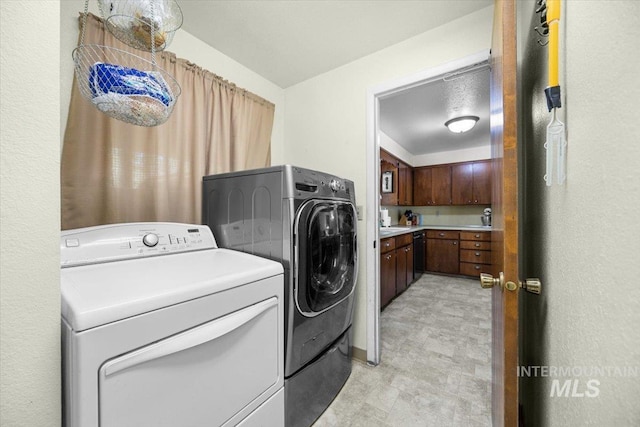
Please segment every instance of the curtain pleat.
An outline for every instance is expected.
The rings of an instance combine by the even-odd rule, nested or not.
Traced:
[[[201,222],[201,182],[204,175],[269,166],[270,162],[270,142],[275,108],[273,104],[170,52],[156,53],[158,66],[176,78],[182,91],[168,120],[162,125],[150,128],[132,125],[111,118],[100,112],[81,95],[74,80],[61,161],[62,230],[111,223],[149,221]],[[85,44],[99,44],[125,50],[150,60],[150,54],[129,48],[105,30],[100,19],[90,14],[87,20]]]

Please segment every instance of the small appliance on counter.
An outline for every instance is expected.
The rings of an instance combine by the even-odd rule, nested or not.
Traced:
[[[384,227],[389,227],[391,224],[391,217],[390,217],[387,209],[382,209],[381,212],[381,218],[380,216],[381,226]]]
[[[482,225],[485,226],[491,226],[491,218],[492,212],[491,208],[485,208],[484,211],[483,215],[481,217]]]

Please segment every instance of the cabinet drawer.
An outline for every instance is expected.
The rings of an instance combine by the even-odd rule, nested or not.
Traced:
[[[385,253],[395,249],[395,238],[391,238],[381,239],[380,242],[380,254]]]
[[[487,241],[471,241],[461,240],[460,243],[460,248],[463,249],[476,250],[487,251],[491,250],[491,242]]]
[[[408,234],[403,234],[395,237],[395,246],[399,248],[400,247],[408,245],[412,243],[413,241],[413,237],[412,233],[406,233]]]
[[[477,232],[465,231],[461,231],[460,234],[460,240],[482,241],[491,241],[491,232]]]
[[[447,230],[427,230],[427,238],[430,239],[458,239],[460,234],[460,232],[459,231]]]
[[[483,264],[487,264],[491,263],[491,251],[469,250],[460,250],[460,262],[469,262]]]
[[[467,276],[472,276],[476,277],[480,275],[480,273],[485,273],[492,274],[492,269],[490,264],[481,264],[477,263],[461,262],[460,265],[460,274]]]

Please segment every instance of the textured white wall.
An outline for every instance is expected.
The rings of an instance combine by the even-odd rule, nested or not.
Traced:
[[[59,1],[0,1],[1,95],[2,99],[0,119],[1,139],[1,195],[0,341],[0,425],[7,427],[37,426],[52,427],[60,425],[60,382],[59,239],[59,157],[60,153],[59,126]]]
[[[332,173],[355,181],[357,204],[366,206],[366,100],[367,90],[376,85],[421,71],[489,48],[493,8],[489,7],[348,64],[286,89],[285,136],[284,162]],[[365,243],[368,239],[365,228],[366,221],[360,221],[358,226],[360,262],[354,325],[354,345],[361,349],[366,349],[366,286]]]
[[[640,125],[636,115],[640,94],[640,58],[638,54],[640,1],[622,1],[600,2],[568,0],[563,15],[563,75],[560,82],[565,98],[562,111],[568,132],[568,179],[565,186],[546,188],[543,180],[545,128],[550,119],[542,91],[546,84],[546,50],[536,45],[531,27],[538,24],[534,1],[519,4],[521,48],[523,52],[521,106],[522,122],[521,137],[525,150],[526,182],[524,205],[525,274],[543,279],[542,296],[524,295],[522,304],[524,364],[585,368],[584,376],[524,378],[522,399],[527,425],[556,426],[621,426],[640,425],[638,398],[640,394],[640,264],[637,259],[640,252],[640,174],[638,167],[640,156]],[[575,395],[572,389],[568,397],[550,396],[553,380],[578,382]],[[604,375],[589,372],[592,368],[635,368],[635,375]],[[587,380],[599,381],[597,397],[580,397],[587,389]]]

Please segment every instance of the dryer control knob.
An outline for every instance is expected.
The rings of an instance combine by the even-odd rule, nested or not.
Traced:
[[[338,180],[332,179],[329,184],[330,187],[332,191],[337,192],[340,188],[340,183]]]
[[[145,246],[149,247],[153,247],[157,245],[159,241],[159,239],[158,235],[153,233],[145,234],[142,240]]]

